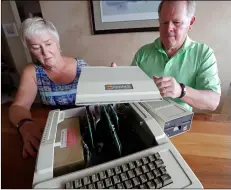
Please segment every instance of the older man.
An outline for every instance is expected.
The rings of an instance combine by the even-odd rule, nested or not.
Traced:
[[[169,97],[179,104],[192,111],[192,107],[207,110],[215,110],[219,104],[221,90],[220,85],[220,81],[218,76],[217,63],[213,50],[204,44],[196,42],[190,39],[187,34],[190,31],[195,20],[194,14],[196,5],[194,1],[162,1],[159,6],[160,37],[158,38],[152,43],[145,45],[139,49],[134,58],[132,64],[140,67],[149,77],[153,78],[163,97]],[[115,63],[111,65],[115,67]]]

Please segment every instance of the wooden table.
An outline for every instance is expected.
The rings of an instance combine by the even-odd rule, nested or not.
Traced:
[[[205,188],[231,188],[231,123],[228,121],[226,116],[218,115],[213,115],[195,114],[191,130],[184,134],[171,138],[172,141],[201,182]],[[2,157],[1,188],[31,188],[32,186],[33,175],[35,164],[35,159],[31,158],[24,160],[21,155],[22,143],[19,135],[16,129],[10,123],[8,119],[8,105],[4,105],[2,108],[2,150],[1,155]],[[33,118],[42,125],[45,125],[46,120],[49,110],[42,108],[39,106],[34,106],[32,109]]]
[[[227,120],[225,116],[219,115],[210,115],[200,114],[195,116],[192,125],[191,130],[182,135],[177,136],[172,138],[171,140],[183,157],[199,179],[204,187],[205,188],[231,188],[231,122]]]

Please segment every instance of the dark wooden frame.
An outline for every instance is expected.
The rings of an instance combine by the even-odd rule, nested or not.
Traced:
[[[90,7],[91,21],[93,34],[109,34],[120,33],[124,33],[141,32],[152,32],[159,31],[159,26],[157,27],[143,27],[131,28],[115,29],[97,30],[95,24],[95,20],[94,9],[93,0],[89,0],[90,2]]]

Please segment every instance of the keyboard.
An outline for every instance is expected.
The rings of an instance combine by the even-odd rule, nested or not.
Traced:
[[[101,189],[105,188],[110,189],[128,189],[132,188],[139,189],[137,188],[146,189],[161,188],[173,182],[170,175],[169,175],[162,159],[159,153],[155,153],[148,156],[142,157],[142,158],[130,161],[121,165],[118,165],[112,168],[109,168],[93,174],[89,176],[85,176],[81,178],[74,180],[69,181],[65,183],[65,189]]]
[[[166,143],[126,156],[101,164],[83,169],[81,170],[57,177],[48,179],[36,184],[33,188],[43,189],[47,188],[51,189],[55,188],[59,189],[68,188],[68,189],[75,188],[101,188],[99,189],[108,188],[125,188],[123,189],[132,188],[169,188],[173,189],[186,188],[192,188],[190,189],[198,188],[202,189],[203,187],[198,179],[171,142],[167,139]]]

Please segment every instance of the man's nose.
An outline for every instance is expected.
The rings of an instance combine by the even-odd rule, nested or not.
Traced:
[[[174,28],[174,24],[171,22],[169,22],[167,28],[168,26],[167,30],[168,28],[168,33],[173,32]]]

